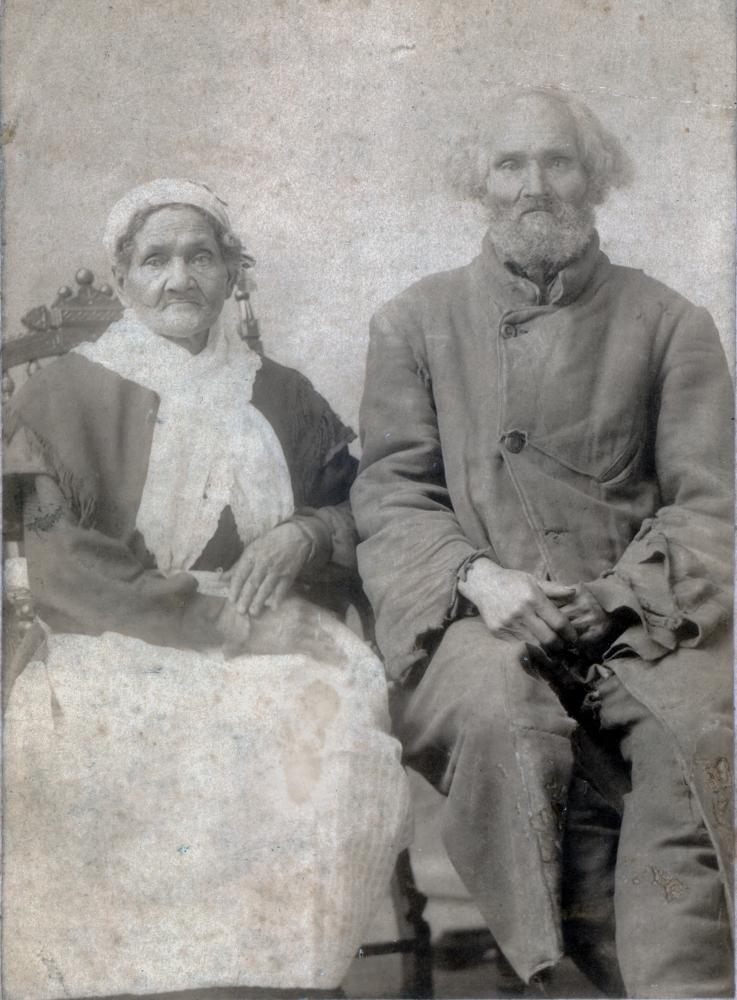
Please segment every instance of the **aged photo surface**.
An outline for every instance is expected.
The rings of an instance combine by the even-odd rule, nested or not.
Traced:
[[[2,16],[3,611],[2,616],[2,996],[8,1000],[242,1000],[253,997],[733,997],[733,495],[735,20],[730,0],[5,0]]]

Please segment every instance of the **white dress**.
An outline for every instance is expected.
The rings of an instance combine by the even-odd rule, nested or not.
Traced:
[[[390,877],[396,855],[408,841],[409,796],[398,743],[389,733],[386,684],[381,664],[366,645],[332,615],[295,597],[284,603],[275,628],[310,641],[299,654],[225,658],[152,645],[111,632],[97,637],[51,633],[39,657],[27,666],[14,685],[4,726],[4,840],[3,975],[5,1000],[34,1000],[241,986],[332,989],[342,980]],[[175,569],[193,560],[159,525],[148,531],[156,546],[167,546]],[[290,507],[283,497],[271,515],[279,521]],[[217,593],[218,578],[209,576],[200,587]]]

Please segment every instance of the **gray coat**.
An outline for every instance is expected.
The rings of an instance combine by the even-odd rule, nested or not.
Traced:
[[[383,307],[373,319],[361,420],[363,459],[351,499],[360,536],[359,568],[377,617],[377,638],[391,676],[400,680],[426,657],[426,642],[458,614],[457,575],[465,561],[482,551],[500,564],[564,583],[589,582],[605,609],[631,608],[638,620],[611,647],[605,657],[629,690],[652,710],[670,730],[725,865],[730,851],[731,659],[727,625],[731,608],[732,498],[732,388],[718,334],[708,313],[639,271],[612,265],[594,239],[583,257],[557,275],[542,306],[536,285],[504,268],[487,237],[482,253],[468,266],[424,278]]]

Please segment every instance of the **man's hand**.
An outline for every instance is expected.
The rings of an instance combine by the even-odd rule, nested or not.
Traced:
[[[310,558],[311,544],[305,533],[293,522],[285,522],[271,530],[247,546],[236,565],[224,575],[224,579],[230,582],[229,599],[241,615],[258,616],[266,606],[277,608]]]
[[[574,592],[572,599],[562,599],[552,596],[554,601],[575,629],[580,644],[590,647],[596,646],[605,641],[611,636],[616,624],[615,616],[606,611],[584,585],[580,584],[573,588]],[[554,586],[547,583],[540,585],[545,588]]]
[[[574,597],[576,588],[537,580],[526,572],[503,568],[485,558],[479,558],[470,566],[465,581],[459,581],[459,589],[462,595],[475,604],[482,619],[492,634],[503,639],[528,642],[540,646],[547,651],[553,651],[565,644],[576,645],[578,638],[575,629],[564,613],[556,606],[556,602],[569,603]]]

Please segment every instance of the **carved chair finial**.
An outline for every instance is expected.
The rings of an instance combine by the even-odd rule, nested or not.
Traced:
[[[4,345],[3,370],[27,363],[29,374],[38,367],[38,360],[62,354],[83,341],[95,341],[107,327],[122,316],[123,308],[110,285],[106,283],[96,288],[94,274],[90,269],[82,268],[75,273],[76,290],[68,285],[61,286],[51,306],[37,306],[22,317],[21,322],[28,332],[18,337],[8,338]]]

